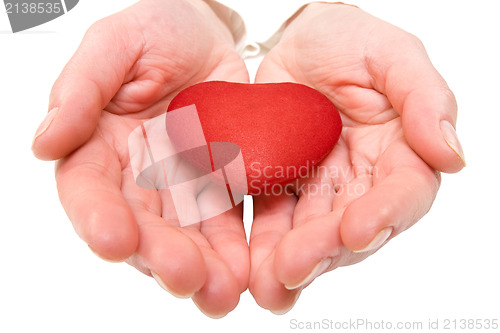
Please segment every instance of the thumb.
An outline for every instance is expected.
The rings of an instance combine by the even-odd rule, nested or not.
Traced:
[[[404,33],[404,37],[398,40],[398,52],[386,47],[373,53],[379,55],[370,64],[377,88],[386,95],[397,113],[401,115],[404,134],[409,145],[424,161],[434,169],[444,172],[452,173],[460,171],[465,165],[464,153],[455,129],[457,114],[457,104],[454,96],[444,80],[432,64],[420,40],[410,34]]]
[[[122,85],[126,76],[136,59],[138,54],[137,47],[126,34],[119,30],[114,23],[115,18],[111,16],[95,23],[87,32],[81,44],[56,81],[51,92],[48,113],[40,125],[34,137],[32,148],[34,155],[38,158],[44,160],[53,160],[66,156],[87,141],[92,134],[96,127],[102,110],[110,101]],[[118,36],[112,31],[120,31],[123,35]]]

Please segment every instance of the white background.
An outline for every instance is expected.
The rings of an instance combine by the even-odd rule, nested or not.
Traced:
[[[80,41],[85,31],[92,22],[132,4],[132,0],[84,0],[65,16],[23,33],[11,34],[4,7],[0,5],[0,151],[1,155],[0,206],[0,332],[175,332],[181,330],[211,332],[272,332],[298,331],[290,329],[290,320],[309,321],[331,320],[343,322],[360,318],[375,321],[423,321],[425,328],[429,319],[500,319],[499,255],[500,251],[499,139],[500,111],[498,98],[500,87],[499,49],[500,31],[498,1],[355,1],[365,10],[420,37],[424,43],[433,62],[455,92],[459,105],[458,132],[464,147],[468,165],[460,174],[444,175],[441,189],[430,213],[412,228],[392,241],[372,257],[357,265],[339,269],[319,278],[303,292],[295,308],[286,315],[276,316],[258,307],[247,291],[242,296],[239,306],[224,319],[214,320],[204,317],[190,300],[179,300],[163,291],[155,282],[125,264],[111,264],[98,259],[76,235],[59,203],[53,177],[53,163],[37,161],[30,152],[32,136],[47,110],[48,96],[52,84]],[[238,6],[252,22],[264,17],[262,25],[270,34],[279,24],[268,20],[276,8],[267,14],[261,12],[262,4],[272,6],[279,1],[261,1],[241,2]],[[254,22],[250,34],[261,35]]]

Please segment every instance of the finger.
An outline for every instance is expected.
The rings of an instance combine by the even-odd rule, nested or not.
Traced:
[[[208,243],[199,234],[198,230],[194,228],[193,233],[199,235],[195,240],[180,229],[175,210],[166,206],[166,202],[173,203],[168,189],[160,190],[143,188],[137,185],[131,168],[124,168],[122,180],[122,189],[125,198],[134,213],[139,229],[139,246],[134,256],[127,262],[142,272],[153,277],[163,289],[180,298],[189,298],[205,284],[207,274],[205,262],[200,246],[209,247]]]
[[[234,223],[242,222],[241,207],[234,209],[213,218],[179,228],[179,231],[191,239],[198,247],[205,263],[205,280],[201,288],[197,290],[192,298],[197,307],[206,315],[212,318],[221,318],[234,309],[238,303],[240,293],[245,290],[248,283],[248,249],[243,230],[243,236]],[[231,233],[237,230],[239,237]]]
[[[203,313],[212,318],[219,318],[224,316],[236,307],[239,301],[240,289],[238,281],[233,272],[216,251],[212,249],[209,243],[199,232],[197,226],[191,226],[180,228],[173,226],[174,222],[169,222],[147,209],[141,209],[137,206],[136,216],[140,226],[140,240],[138,249],[132,264],[147,274],[151,274],[160,286],[174,296],[180,298],[192,298],[194,302]]]
[[[339,227],[340,229],[341,212],[332,212],[312,219],[287,233],[280,242],[276,249],[275,261],[274,265],[278,280],[289,290],[298,290],[305,287],[317,277],[328,270],[331,270],[339,264],[341,258],[344,254],[344,250],[340,236]]]
[[[136,185],[131,170],[125,173],[123,188],[128,201],[135,213],[140,227],[140,245],[136,256],[130,263],[146,274],[151,274],[161,287],[177,297],[183,298],[192,297],[196,305],[208,316],[218,318],[227,314],[237,305],[241,291],[237,274],[243,275],[245,290],[248,279],[248,249],[243,231],[237,228],[237,222],[241,223],[241,206],[209,220],[180,227],[179,219],[171,191],[167,189],[159,191],[141,188]],[[190,209],[198,211],[195,199]],[[241,256],[241,242],[245,245]],[[201,230],[206,231],[206,235],[202,234]],[[239,233],[241,240],[234,233]]]
[[[289,310],[295,302],[298,296],[296,292],[291,293],[284,288],[283,284],[278,281],[276,275],[274,268],[274,252],[275,248],[281,239],[292,227],[292,217],[294,208],[297,200],[295,196],[282,195],[284,196],[262,196],[254,197],[254,218],[250,238],[250,244],[251,268],[249,289],[258,304],[262,307],[273,311],[276,313],[283,313]]]
[[[208,248],[203,248],[203,253],[207,270],[206,281],[204,285],[193,297],[193,301],[204,314],[212,318],[219,318],[223,317],[237,306],[240,294],[238,282],[234,276],[233,272],[229,268],[216,252]]]
[[[410,146],[433,168],[445,172],[457,172],[465,166],[464,153],[455,130],[457,114],[457,104],[454,96],[444,80],[432,64],[421,42],[415,37],[392,27],[391,43],[381,43],[376,38],[368,45],[366,61],[367,67],[373,78],[375,88],[386,95],[396,111],[401,115],[404,132]],[[387,30],[379,32],[387,37]],[[389,45],[398,45],[397,51]]]
[[[438,191],[440,180],[439,174],[434,171],[409,148],[404,140],[399,140],[388,147],[373,169],[373,186],[347,207],[342,218],[340,231],[344,245],[355,252],[374,252],[389,239],[407,229],[425,215],[430,208]]]
[[[209,317],[219,318],[224,316],[236,307],[239,301],[240,292],[238,282],[229,266],[222,260],[218,253],[213,250],[208,242],[199,232],[197,227],[190,226],[182,228],[174,227],[175,222],[166,221],[155,213],[156,208],[151,209],[139,203],[136,207],[136,217],[140,226],[140,235],[139,248],[131,263],[141,271],[151,275],[163,289],[178,298],[187,298],[191,297],[200,310]]]
[[[226,197],[218,197],[220,186],[211,187],[210,184],[202,185],[193,182],[187,186],[183,186],[181,191],[176,190],[172,194],[172,188],[159,191],[161,198],[161,214],[171,225],[182,226],[181,230],[189,236],[198,244],[203,247],[211,247],[229,267],[238,283],[241,292],[247,289],[249,276],[249,252],[242,217],[242,204],[230,209],[221,201],[228,199],[226,191]],[[201,193],[196,193],[198,186],[204,189]],[[206,216],[212,216],[201,221]]]
[[[297,201],[296,197],[291,197],[286,195],[278,196],[262,196],[257,196],[253,198],[254,206],[254,218],[250,235],[250,244],[251,265],[250,284],[252,284],[256,271],[265,259],[270,256],[275,247],[285,233],[292,229],[292,221],[293,211]]]
[[[242,217],[243,205],[239,204],[234,208],[210,219],[206,220],[202,222],[200,231],[206,238],[214,250],[225,263],[235,277],[238,283],[240,293],[246,290],[248,285],[250,270],[250,263],[249,250],[246,238]]]
[[[293,227],[297,228],[318,216],[322,216],[332,211],[334,205],[342,207],[344,200],[339,200],[339,196],[343,197],[341,190],[340,184],[349,184],[354,176],[351,164],[351,156],[345,143],[345,139],[341,138],[334,148],[317,167],[313,168],[309,173],[307,178],[301,180],[295,189],[299,198],[293,214]]]
[[[292,290],[286,289],[282,282],[279,280],[275,271],[275,258],[274,252],[262,262],[256,272],[254,282],[250,290],[258,305],[265,309],[269,310],[275,314],[280,315],[289,312],[293,307],[300,296],[301,289]]]
[[[339,266],[347,261],[353,259],[343,245],[340,235],[340,221],[345,208],[349,203],[359,196],[359,187],[370,187],[370,177],[361,176],[347,163],[353,156],[346,154],[345,145],[341,144],[332,151],[319,166],[312,177],[304,181],[305,185],[299,189],[299,199],[293,215],[293,230],[286,234],[276,248],[275,265],[278,280],[289,290],[300,290],[308,285],[318,276]]]
[[[140,234],[139,245],[136,256],[136,261],[142,266],[147,268],[161,287],[173,295],[180,298],[190,298],[205,285],[207,278],[207,267],[204,257],[198,245],[192,239],[157,215],[144,210],[136,213],[136,217],[140,224]]]
[[[293,214],[293,229],[285,235],[277,247],[275,259],[275,269],[279,282],[290,290],[300,290],[306,286],[322,273],[335,267],[340,261],[340,254],[343,249],[339,229],[343,206],[346,201],[346,194],[338,190],[339,184],[350,184],[354,175],[350,167],[351,157],[343,140],[341,140],[331,153],[321,162],[319,166],[311,171],[309,177],[303,180],[296,190],[299,198]],[[337,206],[334,213],[331,211]]]
[[[81,44],[54,84],[51,92],[49,106],[50,111],[36,133],[32,148],[33,152],[38,158],[46,160],[58,159],[68,154],[88,140],[96,127],[101,112],[119,89],[133,64],[136,60],[141,49],[140,43],[130,41],[138,40],[125,33],[126,29],[115,26],[111,17],[95,23],[87,32]],[[119,34],[114,33],[116,28]]]
[[[61,202],[78,235],[87,243],[94,252],[106,260],[121,261],[133,254],[138,244],[138,229],[133,213],[123,197],[120,189],[121,181],[121,166],[115,153],[100,136],[94,136],[87,144],[66,158],[59,161],[56,168],[56,180]]]
[[[298,193],[299,197],[293,216],[293,227],[294,229],[299,227],[310,220],[316,217],[324,215],[331,212],[334,198],[335,189],[331,179],[332,178],[316,176],[314,177],[305,179],[298,187]],[[313,169],[317,171],[322,169]]]

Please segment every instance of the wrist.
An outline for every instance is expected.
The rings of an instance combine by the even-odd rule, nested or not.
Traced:
[[[359,7],[355,5],[349,4],[342,2],[334,2],[318,1],[314,1],[305,5],[298,10],[291,18],[296,19],[316,13],[320,13],[326,9],[331,9],[335,7],[339,7],[336,9],[343,9],[348,10],[359,9]],[[294,20],[289,20],[289,25]]]
[[[239,14],[230,8],[213,0],[182,0],[189,3],[194,7],[211,22],[211,27],[213,27],[213,32],[217,34],[221,38],[236,47],[242,42],[245,34],[245,28],[243,20]]]
[[[203,0],[223,25],[225,29],[231,36],[232,42],[237,50],[243,47],[244,37],[245,39],[246,30],[244,22],[241,16],[237,12],[230,8],[220,3],[215,0]]]
[[[285,36],[289,35],[293,36],[296,31],[295,26],[298,25],[302,25],[298,22],[305,21],[310,23],[310,19],[320,14],[326,10],[330,10],[336,6],[339,7],[335,9],[335,11],[350,10],[359,10],[357,6],[340,2],[313,1],[309,3],[305,4],[300,7],[290,16],[286,20],[274,34],[264,42],[260,43],[262,45],[267,49],[271,49],[282,40]]]
[[[239,14],[230,8],[213,0],[140,0],[147,8],[155,7],[156,6],[169,8],[179,6],[188,6],[202,16],[204,21],[208,23],[210,27],[209,31],[206,33],[214,33],[219,37],[231,44],[236,45],[242,42],[245,34],[245,28],[243,20]]]

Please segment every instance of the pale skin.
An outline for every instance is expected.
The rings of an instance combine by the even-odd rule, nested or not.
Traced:
[[[231,35],[225,25],[200,1],[143,0],[130,8],[98,22],[89,30],[81,45],[56,82],[51,93],[49,110],[57,108],[40,127],[33,144],[33,151],[40,159],[57,160],[56,177],[61,202],[80,237],[102,258],[112,261],[125,261],[144,273],[153,276],[162,287],[179,297],[190,297],[206,315],[217,318],[225,315],[237,305],[241,293],[248,288],[259,305],[276,313],[284,313],[293,306],[303,288],[321,273],[364,260],[390,239],[414,224],[429,210],[439,187],[439,172],[457,172],[465,166],[462,149],[453,129],[456,121],[456,102],[445,82],[431,64],[423,47],[417,38],[354,7],[337,4],[316,4],[308,6],[286,29],[282,39],[262,61],[255,82],[293,81],[316,88],[332,100],[342,114],[344,129],[339,143],[321,164],[327,172],[300,181],[304,190],[318,184],[329,190],[321,195],[297,189],[296,195],[255,198],[253,222],[249,247],[243,230],[241,205],[213,219],[181,229],[176,221],[168,191],[144,190],[135,185],[128,160],[127,135],[142,121],[163,113],[170,101],[180,89],[201,81],[214,80],[249,82],[243,61],[235,51]]]

